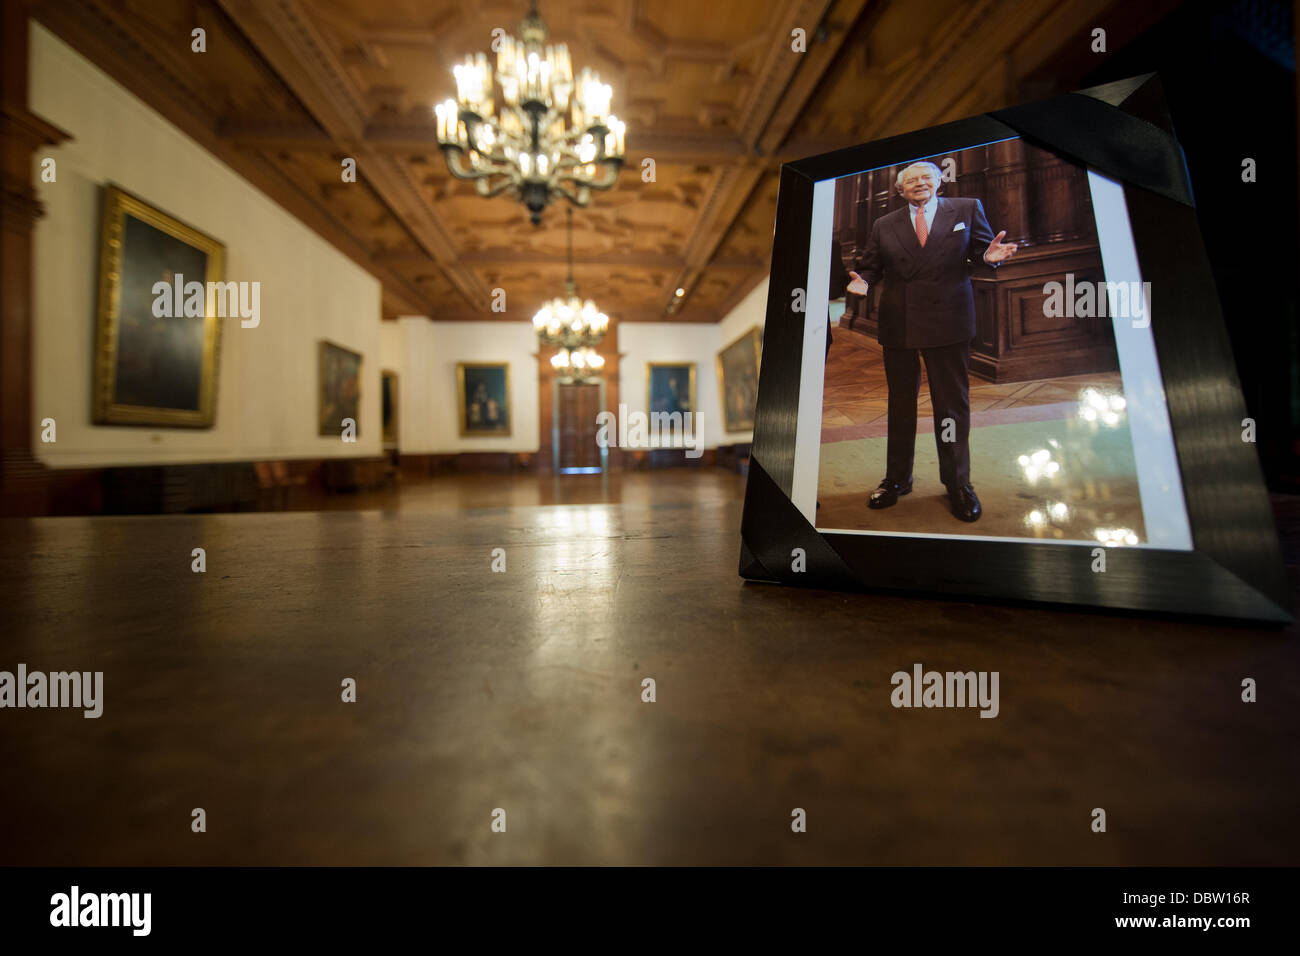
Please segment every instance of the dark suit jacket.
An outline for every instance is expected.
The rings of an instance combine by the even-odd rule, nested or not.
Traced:
[[[994,236],[978,198],[940,198],[925,246],[919,244],[908,205],[874,221],[868,242],[857,262],[856,272],[873,287],[880,283],[878,340],[883,346],[901,348],[930,348],[971,340],[975,334],[975,314],[969,264],[983,262],[983,255]]]

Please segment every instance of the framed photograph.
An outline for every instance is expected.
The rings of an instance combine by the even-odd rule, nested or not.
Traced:
[[[382,442],[385,447],[394,448],[398,447],[398,373],[390,370],[381,370],[381,382],[382,400],[381,419]]]
[[[696,411],[696,367],[694,363],[651,363],[646,364],[647,398],[647,413],[683,413]]]
[[[104,189],[101,226],[93,392],[93,422],[100,424],[210,428],[214,423],[217,393],[220,323],[208,291],[223,278],[225,247],[220,242],[111,184]]]
[[[360,399],[362,368],[362,355],[322,339],[319,343],[319,362],[318,435],[325,437],[338,437],[343,433],[346,418],[354,423],[352,435],[360,437]]]
[[[457,363],[459,433],[462,437],[483,436],[507,436],[511,434],[510,376],[508,363]]]
[[[1197,221],[1180,148],[1167,124],[1156,80],[1139,78],[787,164],[782,170],[758,402],[742,524],[741,573],[745,578],[799,585],[1078,604],[1284,623],[1293,620],[1274,524]],[[829,302],[848,292],[855,310],[830,339]]]
[[[717,373],[723,413],[724,432],[748,431],[754,427],[755,404],[758,392],[760,361],[763,344],[763,333],[756,325],[723,348],[717,357]]]

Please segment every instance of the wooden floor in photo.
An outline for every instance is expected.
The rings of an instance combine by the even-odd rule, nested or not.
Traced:
[[[1098,541],[1098,535],[1122,531],[1143,542],[1146,537],[1130,433],[1122,413],[1113,425],[1079,419],[1081,396],[1122,394],[1119,372],[1078,375],[1026,382],[990,383],[971,376],[971,480],[984,509],[979,522],[965,523],[954,518],[939,473],[930,397],[924,374],[918,403],[913,492],[890,509],[869,510],[867,499],[885,475],[887,436],[887,390],[880,346],[865,335],[846,330],[836,333],[826,366],[819,459],[816,526],[820,529],[1026,538],[1056,541]],[[1047,454],[1057,469],[1050,475],[1021,459]]]
[[[881,346],[865,333],[836,328],[825,366],[822,409],[822,442],[884,436],[887,432],[887,389]],[[1119,371],[1020,382],[992,383],[971,374],[970,395],[973,424],[1003,424],[1057,417],[1059,413],[1049,408],[1036,416],[1034,409],[1078,401],[1079,393],[1089,387],[1108,392],[1123,391]],[[925,369],[922,362],[922,382],[918,399],[918,430],[929,434],[931,409]]]

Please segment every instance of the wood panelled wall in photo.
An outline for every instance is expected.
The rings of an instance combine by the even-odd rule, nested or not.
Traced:
[[[973,264],[977,330],[971,353],[971,372],[994,382],[1029,380],[1119,369],[1110,318],[1103,316],[1078,317],[1046,315],[1047,282],[1099,282],[1104,278],[1086,170],[1016,138],[933,157],[923,157],[943,166],[949,158],[956,177],[943,183],[939,196],[979,198],[994,232],[1006,230],[1006,239],[1021,245],[1013,259],[996,269]],[[895,188],[896,175],[909,161],[840,180],[836,188],[834,231],[846,269],[851,269],[865,247],[874,220],[907,204]],[[845,320],[853,328],[876,334],[878,297],[875,290],[866,297],[849,295]],[[983,251],[972,248],[973,258]]]

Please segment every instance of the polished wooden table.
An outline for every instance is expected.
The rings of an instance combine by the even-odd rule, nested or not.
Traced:
[[[1300,861],[1297,633],[1211,623],[746,584],[737,575],[740,479],[710,469],[567,497],[532,479],[441,478],[422,493],[351,503],[393,510],[8,521],[2,528],[3,669],[103,671],[104,711],[98,720],[68,710],[0,709],[0,862],[28,864],[1294,864]],[[974,709],[893,709],[890,676],[919,662],[927,669],[1000,672],[1000,716],[982,720]],[[1297,499],[1278,499],[1295,582]],[[1258,680],[1258,703],[1241,702],[1242,678]],[[341,681],[356,679],[357,703],[341,702]],[[206,573],[191,572],[192,549],[206,549]],[[793,809],[807,811],[807,833],[791,832]],[[192,809],[206,810],[207,832],[191,832]],[[1107,810],[1106,833],[1090,829],[1096,807]],[[656,702],[642,702],[643,678],[656,680]],[[506,833],[492,832],[494,809],[506,811]],[[505,549],[505,573],[491,570],[496,548]]]

